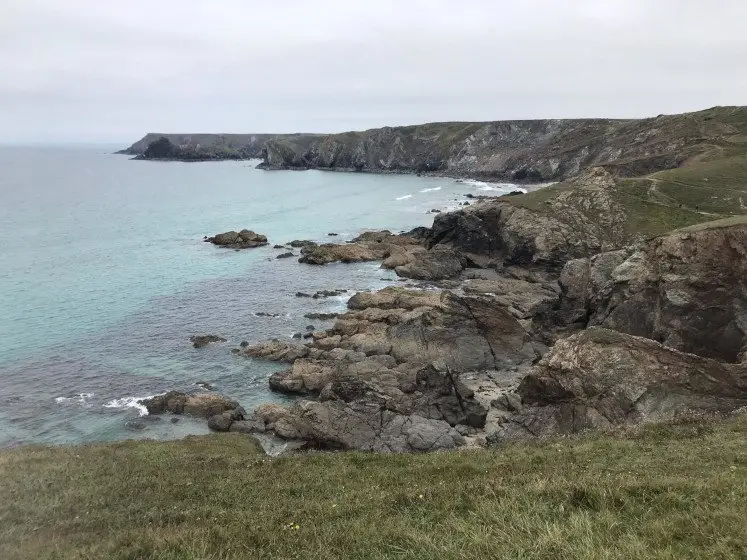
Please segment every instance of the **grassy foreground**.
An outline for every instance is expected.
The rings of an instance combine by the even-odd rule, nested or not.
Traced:
[[[747,558],[747,414],[729,420],[653,426],[617,434],[508,445],[500,449],[419,455],[378,455],[358,453],[312,454],[279,458],[264,457],[249,437],[232,434],[197,437],[166,443],[136,441],[73,447],[30,447],[0,452],[0,558],[17,558],[342,558],[469,559],[506,558],[587,559],[612,558]]]

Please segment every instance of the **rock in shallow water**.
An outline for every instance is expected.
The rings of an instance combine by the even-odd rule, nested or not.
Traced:
[[[267,236],[245,229],[239,232],[229,231],[224,233],[216,234],[215,236],[206,238],[205,241],[223,247],[238,249],[253,248],[268,245]]]
[[[211,343],[215,343],[226,342],[225,338],[215,335],[195,335],[190,337],[190,340],[193,344],[194,348],[202,348],[206,346]]]

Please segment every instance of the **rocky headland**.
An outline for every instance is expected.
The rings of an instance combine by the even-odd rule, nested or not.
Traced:
[[[351,449],[391,452],[426,451],[467,446],[497,445],[504,441],[672,419],[695,413],[727,413],[747,405],[747,215],[735,215],[652,236],[650,227],[631,228],[645,217],[616,200],[616,180],[605,169],[595,168],[579,175],[572,183],[543,191],[542,212],[530,208],[535,193],[482,200],[460,210],[436,215],[432,228],[419,228],[409,233],[367,232],[344,244],[301,244],[301,264],[378,260],[404,280],[403,286],[354,294],[331,328],[306,333],[302,340],[274,340],[234,349],[238,355],[288,364],[288,368],[270,377],[270,389],[298,397],[288,407],[269,403],[249,412],[233,407],[210,416],[211,429],[264,435],[287,442],[294,448]]]
[[[703,111],[641,119],[568,119],[430,123],[420,125],[382,128],[334,134],[149,134],[121,152],[143,159],[168,159],[188,161],[220,159],[262,159],[261,167],[267,169],[319,169],[343,171],[433,173],[457,177],[470,177],[521,182],[565,180],[590,167],[606,167],[614,176],[631,177],[679,167],[690,159],[709,152],[739,136],[747,114],[745,107],[715,107]]]

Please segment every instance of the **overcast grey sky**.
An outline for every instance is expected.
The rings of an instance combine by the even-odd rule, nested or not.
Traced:
[[[644,116],[747,103],[747,0],[261,0],[0,0],[0,142],[66,141],[111,141],[129,144],[147,132],[254,132],[335,131],[431,121],[594,116]]]

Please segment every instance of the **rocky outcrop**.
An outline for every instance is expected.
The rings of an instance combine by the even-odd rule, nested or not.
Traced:
[[[189,395],[182,392],[170,391],[171,392],[138,401],[147,408],[149,414],[171,413],[176,414],[186,414],[200,418],[208,419],[215,415],[238,408],[239,404],[235,401],[226,398],[216,394],[205,394]]]
[[[455,278],[459,276],[467,264],[467,260],[464,255],[449,247],[437,246],[429,251],[414,251],[409,253],[401,252],[397,255],[392,255],[385,261],[384,266],[395,265],[394,258],[406,256],[408,262],[395,266],[394,270],[398,276],[420,280],[438,280]]]
[[[447,292],[393,288],[356,294],[348,302],[349,311],[341,315],[329,331],[313,332],[310,345],[298,346],[276,341],[248,347],[242,352],[246,355],[291,363],[291,368],[271,376],[270,385],[273,390],[316,397],[317,401],[302,401],[283,411],[279,430],[275,421],[266,420],[266,429],[280,437],[305,439],[318,447],[407,451],[453,447],[462,441],[460,431],[484,427],[490,403],[478,399],[464,376],[475,371],[505,369],[513,372],[537,359],[538,353],[523,325],[503,306],[486,297],[457,295]]]
[[[212,237],[206,237],[203,241],[212,243],[221,247],[236,249],[254,248],[268,245],[267,236],[256,233],[250,230],[243,229],[239,232],[231,231],[218,234]]]
[[[708,412],[730,412],[747,404],[747,364],[723,364],[710,359],[678,351],[651,340],[596,327],[593,327],[558,342],[553,348],[522,381],[516,393],[521,402],[515,402],[511,413],[503,404],[504,412],[488,440],[496,443],[506,438],[564,434],[616,425],[669,420],[681,415]]]
[[[747,218],[732,218],[677,231],[637,247],[632,247],[566,263],[560,278],[563,294],[557,317],[562,324],[599,325],[622,332],[657,340],[670,347],[727,362],[743,361],[747,347]]]
[[[171,413],[177,415],[185,414],[208,420],[208,426],[211,430],[224,432],[229,430],[234,422],[243,421],[246,414],[245,410],[235,401],[213,393],[204,393],[192,395],[176,391],[171,392],[138,401],[145,406],[149,414]]]
[[[336,262],[350,263],[388,259],[395,255],[403,255],[409,251],[422,250],[418,239],[410,235],[396,235],[384,229],[384,231],[366,232],[355,238],[351,242],[343,244],[308,244],[303,246],[301,251],[302,255],[298,262],[309,264],[321,265]]]
[[[299,401],[288,408],[278,407],[259,407],[248,424],[249,432],[267,431],[284,439],[302,440],[314,448],[340,450],[358,450],[384,452],[418,452],[450,449],[462,444],[464,440],[457,430],[444,421],[425,418],[417,415],[403,415],[363,403],[338,401],[323,402]]]
[[[494,259],[506,265],[538,266],[558,270],[570,259],[589,256],[600,252],[619,248],[631,242],[631,236],[626,228],[627,210],[616,201],[616,183],[611,174],[600,168],[593,168],[573,180],[573,187],[559,192],[538,209],[523,207],[518,197],[480,201],[460,211],[438,214],[426,242],[427,247],[447,245],[468,255],[478,255]]]
[[[226,342],[225,338],[215,335],[195,335],[190,337],[190,341],[193,343],[193,347],[197,349],[202,348],[206,346],[211,343],[217,343]]]

